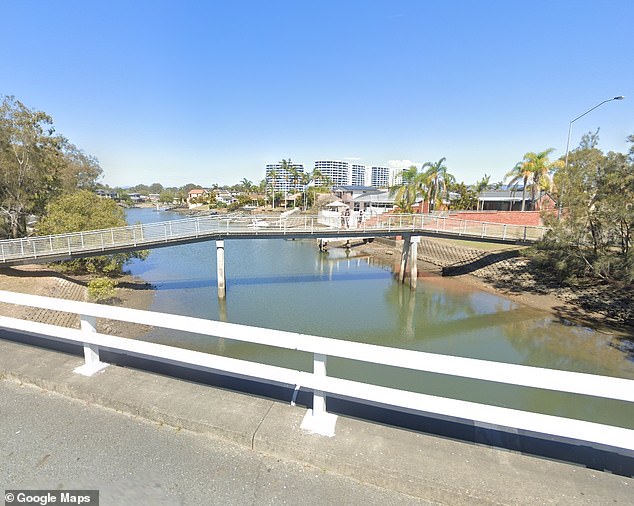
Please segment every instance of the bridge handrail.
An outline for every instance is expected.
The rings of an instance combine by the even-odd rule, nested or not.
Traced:
[[[347,223],[334,222],[327,225],[320,224],[317,215],[295,215],[290,216],[210,215],[88,231],[14,239],[0,240],[0,264],[5,264],[28,261],[44,261],[48,258],[61,259],[119,251],[161,246],[180,241],[197,240],[212,237],[236,238],[245,237],[281,237],[291,234],[318,237],[324,230],[337,233],[378,234],[387,235],[431,233],[506,241],[534,241],[543,238],[547,227],[513,225],[465,220],[436,215],[416,214],[382,214],[359,222],[355,219]]]
[[[1,316],[0,327],[84,344],[87,369],[99,364],[99,348],[120,351],[137,356],[151,357],[158,360],[224,371],[228,373],[313,388],[315,399],[323,398],[323,392],[394,406],[400,409],[435,413],[565,437],[581,439],[634,450],[634,430],[589,422],[439,397],[327,376],[325,366],[328,356],[415,370],[528,387],[634,402],[634,380],[444,355],[372,345],[272,329],[261,328],[184,316],[108,306],[4,291],[0,291],[0,302],[79,314],[83,331]],[[313,354],[314,369],[312,373],[240,360],[98,333],[94,322],[97,317],[288,349]]]

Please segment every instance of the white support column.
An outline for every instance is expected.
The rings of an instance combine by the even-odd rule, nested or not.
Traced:
[[[301,425],[302,429],[313,433],[330,437],[335,436],[335,428],[337,416],[326,411],[326,397],[324,391],[315,390],[313,393],[313,408],[308,410],[305,415]],[[324,378],[327,376],[326,367],[326,363],[327,359],[326,355],[314,353],[313,375]]]
[[[404,283],[405,279],[407,264],[410,253],[410,249],[411,235],[403,235],[403,246],[401,256],[400,264],[400,268],[398,278],[401,283]]]
[[[83,343],[85,364],[74,369],[74,372],[86,376],[92,376],[98,372],[106,368],[109,364],[100,361],[98,345]],[[97,332],[96,325],[96,318],[93,316],[80,315],[81,331],[87,334],[92,334]]]
[[[216,240],[217,256],[217,271],[218,293],[218,299],[226,299],[226,290],[225,267],[224,240]]]
[[[419,236],[412,236],[410,246],[410,288],[415,291],[417,284],[417,252],[419,240]]]

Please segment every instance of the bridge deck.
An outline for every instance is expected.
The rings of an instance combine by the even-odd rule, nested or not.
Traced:
[[[100,230],[0,241],[0,267],[31,263],[41,263],[170,246],[195,242],[229,239],[324,238],[365,238],[381,236],[411,235],[415,236],[430,235],[449,238],[507,243],[530,243],[543,238],[546,227],[522,226],[470,221],[439,216],[418,214],[408,215],[390,215],[375,217],[349,227],[316,215],[296,215],[285,217],[231,215],[227,216],[204,216]]]

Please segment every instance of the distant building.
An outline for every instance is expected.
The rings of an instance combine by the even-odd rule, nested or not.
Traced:
[[[397,178],[401,171],[400,169],[390,168],[391,167],[372,166],[369,171],[370,175],[369,185],[379,188],[388,188],[397,184],[401,184],[399,180],[397,183]]]
[[[520,211],[522,208],[523,192],[521,187],[517,189],[505,190],[492,190],[481,192],[478,196],[478,209],[486,211]],[[556,206],[554,199],[547,193],[536,195],[534,202],[530,191],[526,191],[524,197],[524,211],[538,211],[554,209]]]
[[[376,189],[373,191],[367,191],[353,198],[352,203],[352,209],[355,211],[362,211],[366,217],[381,214],[387,212],[392,211],[396,208],[394,197],[388,190],[380,190]]]
[[[355,164],[351,164],[350,168],[351,174],[351,184],[358,186],[365,186],[367,183],[367,170],[365,165]]]
[[[99,196],[99,197],[111,199],[117,199],[119,198],[119,194],[117,192],[110,190],[99,189],[95,191],[95,194]]]
[[[351,185],[352,183],[352,176],[349,162],[334,160],[319,160],[314,162],[314,169],[319,172],[324,176],[330,179],[332,186]]]

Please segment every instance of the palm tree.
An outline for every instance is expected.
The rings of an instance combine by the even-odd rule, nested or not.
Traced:
[[[527,186],[530,186],[531,196],[531,202],[535,203],[535,194],[537,189],[545,188],[549,183],[547,176],[548,173],[560,165],[560,161],[550,162],[548,157],[554,150],[554,148],[550,148],[541,152],[529,152],[525,154],[523,160],[517,163],[513,169],[504,177],[508,178],[511,177],[509,184],[514,184],[521,180],[523,181],[522,204],[521,211],[525,211],[525,199]]]
[[[307,186],[310,181],[310,175],[304,172],[300,172],[300,182],[302,186],[303,198],[303,209],[305,213],[307,209],[307,196],[306,192]]]
[[[551,162],[548,157],[554,151],[554,147],[537,153],[527,153],[524,158],[528,160],[532,175],[531,195],[533,203],[535,200],[535,190],[538,189],[541,195],[542,190],[549,190],[551,181],[547,175],[555,169],[563,166],[563,162],[559,160]]]
[[[511,178],[508,184],[517,186],[517,184],[521,179],[523,182],[522,197],[521,212],[525,211],[525,198],[527,183],[532,174],[529,166],[528,166],[526,158],[524,160],[517,163],[516,164],[511,171],[508,172],[505,176],[506,179]]]
[[[288,169],[290,174],[291,186],[293,190],[293,195],[295,195],[295,192],[298,188],[300,180],[300,172],[297,167],[291,165]],[[293,202],[293,207],[296,208],[296,200],[294,197]]]
[[[314,169],[309,175],[309,183],[313,181],[314,195],[314,202],[316,203],[317,199],[316,197],[317,191],[317,187],[324,187],[328,188],[328,187],[332,186],[332,181],[329,177],[325,175],[318,169]]]
[[[272,209],[276,208],[275,207],[275,191],[278,173],[276,169],[273,169],[269,170],[268,175],[271,178],[272,182]]]
[[[252,181],[248,180],[247,178],[243,178],[240,183],[240,185],[242,188],[244,192],[249,193],[253,190],[254,186]]]
[[[285,189],[285,196],[289,195],[288,194],[287,190],[289,180],[292,181],[294,169],[290,156],[288,160],[282,159],[280,163],[280,171],[286,182]]]
[[[402,172],[402,184],[394,186],[390,189],[390,195],[394,197],[395,201],[400,209],[406,213],[411,213],[417,197],[421,193],[423,182],[421,175],[414,164]]]
[[[487,190],[489,187],[490,178],[491,176],[485,173],[484,177],[476,183],[475,188],[476,193],[479,195],[483,192]],[[477,210],[480,210],[480,203],[478,200]]]
[[[455,177],[449,173],[447,168],[444,164],[447,158],[443,157],[437,162],[426,162],[422,167],[423,169],[427,167],[427,170],[423,173],[423,177],[427,186],[430,206],[429,207],[430,213],[435,207],[435,203],[441,203],[448,198],[448,185],[455,182]]]

